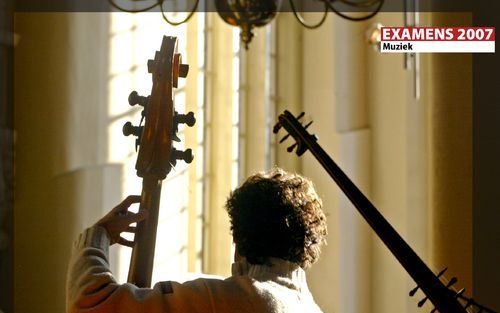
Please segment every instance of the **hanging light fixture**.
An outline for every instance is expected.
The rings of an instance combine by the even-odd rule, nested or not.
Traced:
[[[253,37],[253,28],[256,27],[264,26],[272,21],[280,8],[281,0],[215,0],[216,9],[220,17],[227,23],[233,26],[241,27],[240,38],[247,50],[249,44]]]
[[[215,0],[215,7],[220,17],[227,23],[241,28],[240,38],[246,49],[253,38],[253,29],[256,27],[264,26],[271,22],[281,7],[281,0]],[[343,18],[353,21],[361,21],[369,19],[376,15],[382,7],[385,0],[302,0],[302,4],[307,1],[320,3],[323,7],[323,14],[320,20],[315,24],[308,24],[300,14],[296,7],[294,0],[289,0],[290,7],[299,23],[306,28],[311,29],[319,28],[325,22],[328,12],[331,11]],[[130,9],[116,3],[115,0],[108,0],[112,6],[121,11],[136,13],[148,11],[156,8],[160,9],[162,16],[166,22],[173,26],[177,26],[187,22],[198,9],[199,0],[195,0],[186,17],[180,21],[174,21],[167,17],[165,7],[167,3],[175,2],[177,0],[156,0],[151,4],[139,9]],[[352,14],[346,14],[345,11],[361,12],[365,12],[363,16]],[[125,0],[135,5],[143,0]],[[336,3],[340,3],[338,8]]]

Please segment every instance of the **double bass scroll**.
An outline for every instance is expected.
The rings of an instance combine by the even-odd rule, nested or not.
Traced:
[[[137,224],[128,276],[128,282],[141,287],[150,287],[152,275],[159,210],[162,181],[169,173],[178,160],[183,160],[189,164],[193,159],[192,149],[181,151],[174,148],[172,142],[181,140],[176,136],[178,125],[182,123],[193,126],[196,120],[192,111],[187,114],[180,114],[175,111],[173,90],[177,87],[179,78],[186,78],[190,66],[182,63],[181,55],[177,51],[177,38],[164,36],[160,50],[156,52],[154,58],[147,63],[148,71],[152,76],[152,87],[150,96],[140,96],[135,90],[131,93],[128,100],[130,105],[139,105],[144,107],[142,114],[144,125],[135,126],[128,122],[123,126],[123,134],[127,136],[132,135],[136,136],[136,146],[138,153],[136,164],[137,175],[143,179],[139,211],[148,211],[148,218]]]

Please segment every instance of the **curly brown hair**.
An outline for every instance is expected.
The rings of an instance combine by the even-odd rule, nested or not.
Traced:
[[[280,168],[276,167],[267,172],[261,172],[250,177],[238,188],[231,193],[226,203],[226,208],[230,218],[233,239],[237,246],[238,253],[246,258],[250,264],[268,264],[268,257],[276,257],[298,264],[303,268],[307,268],[319,259],[322,245],[326,243],[327,225],[325,216],[322,210],[322,202],[315,191],[311,181],[297,174],[287,172]]]

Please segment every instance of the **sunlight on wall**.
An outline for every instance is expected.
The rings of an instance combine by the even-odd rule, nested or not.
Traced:
[[[240,146],[240,87],[240,40],[239,31],[236,27],[233,31],[233,38],[232,53],[233,51],[232,68],[233,71],[232,76],[232,142],[232,166],[231,189],[234,190],[240,182],[240,154],[239,156]],[[233,257],[235,250],[234,242],[231,247],[231,258]]]
[[[232,77],[232,108],[233,106],[232,115],[232,179],[231,184],[233,189],[239,184],[239,146],[240,142],[239,137],[239,118],[240,110],[239,106],[240,102],[240,76],[239,72],[240,68],[240,60],[239,56],[240,50],[240,46],[239,31],[235,28],[233,31],[233,41],[232,50],[233,54],[232,63],[232,68],[233,72]]]

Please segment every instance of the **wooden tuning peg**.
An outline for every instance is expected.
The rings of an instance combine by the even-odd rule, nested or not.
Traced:
[[[140,96],[137,92],[138,91],[133,91],[129,94],[128,101],[130,106],[134,106],[138,104],[144,107],[146,106],[149,100],[149,97]]]
[[[292,152],[297,145],[297,143],[294,143],[294,144],[288,147],[287,150],[288,152]]]
[[[459,280],[455,277],[452,277],[448,283],[447,282],[446,288],[449,288],[457,282]]]
[[[171,154],[172,152],[171,157],[172,163],[175,164],[176,162],[176,160],[182,160],[187,163],[191,163],[193,161],[194,157],[192,151],[192,149],[187,149],[184,151],[178,150],[174,148],[173,148]]]
[[[290,135],[288,134],[286,135],[282,138],[281,139],[279,142],[281,144],[282,143],[289,138]]]
[[[196,122],[196,119],[193,112],[189,112],[186,114],[178,114],[176,111],[174,114],[174,123],[179,124],[185,124],[190,127],[194,126]]]
[[[418,286],[417,286],[409,292],[409,296],[412,297],[416,294],[415,293],[421,288]]]
[[[274,125],[273,129],[273,133],[276,134],[278,133],[282,126],[280,122],[278,122]]]
[[[424,297],[423,299],[419,301],[417,305],[419,306],[417,307],[422,307],[428,299],[428,297]]]
[[[124,136],[128,136],[133,135],[139,137],[141,134],[143,126],[133,126],[131,122],[127,122],[123,125],[122,132]]]

